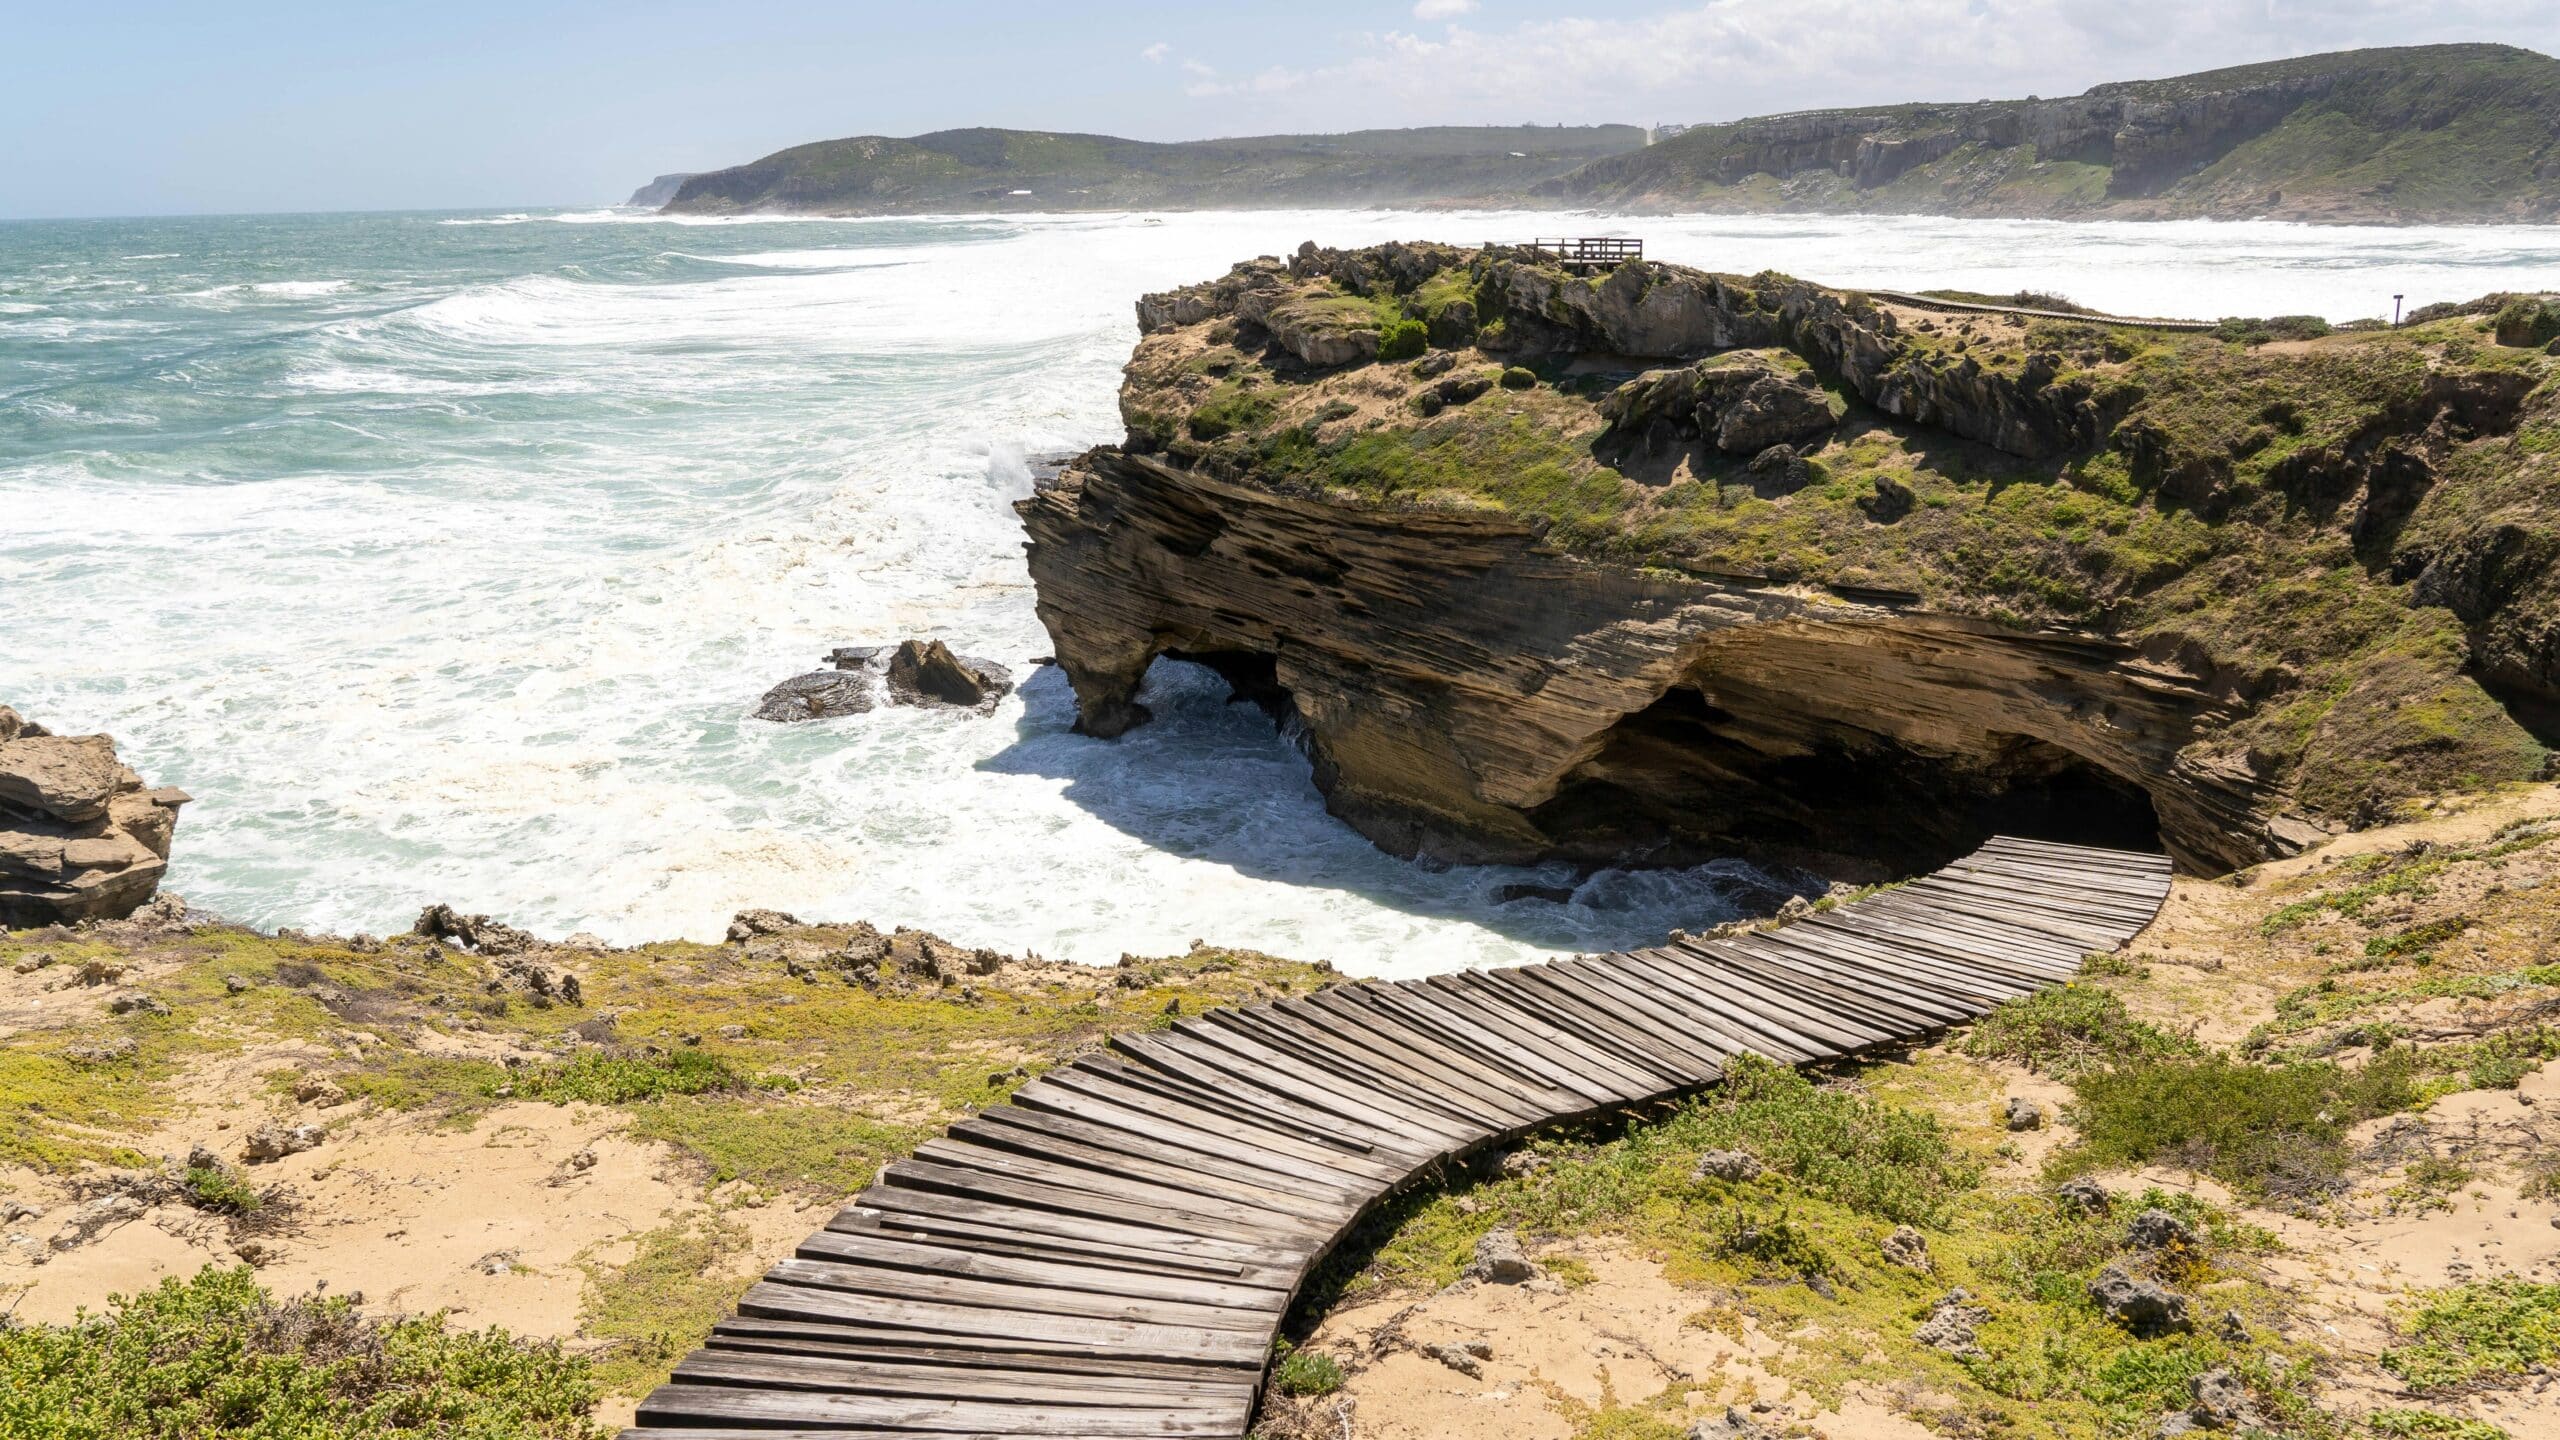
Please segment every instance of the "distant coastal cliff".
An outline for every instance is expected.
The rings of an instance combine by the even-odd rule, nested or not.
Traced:
[[[1911,213],[2066,219],[2262,218],[2373,223],[2544,221],[2560,214],[2560,60],[2505,45],[2448,45],[2339,52],[2165,79],[2102,84],[2082,96],[1815,111],[1694,126],[1651,145],[1635,126],[1426,128],[1154,144],[1105,136],[985,129],[820,141],[698,176],[662,176],[631,200],[678,213],[855,214],[1447,204],[1640,211]]]

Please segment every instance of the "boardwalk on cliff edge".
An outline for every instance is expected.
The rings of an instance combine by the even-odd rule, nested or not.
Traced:
[[[1773,931],[1499,970],[1343,986],[1270,1004],[1223,1010],[1112,1041],[1109,1051],[1050,1072],[882,1171],[880,1180],[750,1288],[730,1317],[643,1402],[626,1440],[787,1440],[791,1437],[1243,1437],[1279,1327],[1299,1287],[1336,1242],[1377,1200],[1447,1160],[1552,1123],[1700,1089],[1743,1050],[1798,1065],[1912,1040],[2074,975],[2088,954],[2116,949],[2150,923],[2170,888],[2163,857],[2004,838],[1930,875]]]

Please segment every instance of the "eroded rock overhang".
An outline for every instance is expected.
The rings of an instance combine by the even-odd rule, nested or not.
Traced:
[[[1039,606],[1088,733],[1111,737],[1146,719],[1136,694],[1152,661],[1166,655],[1208,662],[1299,719],[1330,808],[1388,850],[1461,862],[1688,860],[1749,850],[1913,869],[1967,848],[2021,803],[2061,812],[2115,808],[2118,825],[2146,823],[2182,867],[2216,872],[2297,850],[2315,834],[2238,755],[2203,742],[2248,697],[2186,656],[2150,653],[2093,635],[2007,630],[1991,622],[1845,597],[1820,588],[1737,584],[1591,563],[1546,547],[1530,524],[1489,512],[1354,507],[1220,480],[1112,449],[1100,449],[1022,503]]]

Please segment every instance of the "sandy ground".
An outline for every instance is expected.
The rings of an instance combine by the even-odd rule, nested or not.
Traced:
[[[154,1206],[73,1248],[55,1251],[46,1243],[77,1208],[81,1181],[0,1166],[7,1195],[44,1212],[6,1226],[28,1240],[0,1245],[0,1292],[13,1291],[16,1318],[51,1323],[207,1264],[251,1263],[274,1294],[360,1293],[370,1307],[408,1313],[448,1310],[457,1323],[540,1337],[574,1337],[589,1265],[609,1266],[629,1259],[637,1236],[713,1207],[748,1230],[750,1260],[778,1257],[823,1222],[830,1208],[744,1195],[707,1196],[691,1166],[663,1147],[621,1135],[622,1116],[603,1108],[526,1103],[503,1105],[464,1129],[439,1128],[428,1119],[346,1103],[297,1102],[271,1093],[261,1076],[300,1057],[298,1046],[262,1047],[194,1068],[177,1082],[183,1116],[135,1140],[141,1152],[181,1159],[197,1143],[236,1161],[243,1136],[268,1119],[321,1126],[327,1137],[317,1148],[239,1170],[252,1184],[286,1187],[277,1217],[242,1226],[178,1203]]]
[[[1667,1281],[1659,1265],[1608,1241],[1584,1240],[1548,1247],[1535,1258],[1573,1257],[1588,1267],[1592,1280],[1570,1287],[1548,1278],[1510,1287],[1465,1281],[1434,1294],[1393,1297],[1343,1309],[1327,1317],[1307,1343],[1330,1354],[1354,1356],[1352,1379],[1340,1396],[1317,1407],[1347,1418],[1357,1440],[1569,1440],[1578,1433],[1577,1412],[1650,1401],[1676,1386],[1685,1391],[1687,1412],[1703,1419],[1735,1406],[1769,1427],[1811,1427],[1805,1433],[1837,1440],[1934,1440],[1934,1433],[1872,1396],[1854,1396],[1837,1410],[1821,1407],[1764,1366],[1785,1347],[1745,1320],[1738,1334],[1693,1323],[1713,1297]],[[1473,1345],[1490,1350],[1471,1377],[1434,1353]]]

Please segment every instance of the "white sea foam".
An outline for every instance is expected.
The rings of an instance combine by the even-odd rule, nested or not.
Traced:
[[[1728,868],[1589,876],[1568,905],[1489,903],[1521,871],[1434,871],[1392,860],[1325,815],[1302,760],[1206,672],[1166,665],[1149,682],[1159,721],[1109,745],[1070,735],[1071,705],[1031,606],[1011,502],[1030,490],[1027,458],[1112,438],[1135,294],[1217,274],[1241,256],[1405,236],[1469,241],[1556,232],[1557,216],[1383,212],[719,221],[602,211],[417,220],[417,246],[370,270],[353,243],[184,278],[212,296],[133,295],[105,262],[21,264],[0,345],[26,344],[46,388],[0,394],[0,593],[11,597],[0,660],[11,702],[55,725],[113,731],[147,775],[191,790],[172,888],[254,922],[382,929],[441,899],[555,932],[712,936],[744,905],[928,926],[971,941],[1100,961],[1209,938],[1398,974],[1627,943],[1720,918]],[[2397,290],[2412,303],[2550,283],[2560,239],[2546,230],[2329,230],[2292,226],[2094,226],[1922,220],[1687,217],[1561,224],[1643,234],[1653,255],[1746,274],[1768,266],[1843,284],[2048,290],[2142,314],[2373,313]],[[929,633],[1014,666],[1025,686],[990,719],[890,708],[843,722],[777,728],[744,718],[760,691],[840,645]],[[463,224],[541,224],[494,251]],[[127,449],[133,422],[188,438]],[[696,224],[681,246],[631,224]],[[346,286],[246,296],[246,285]]]

